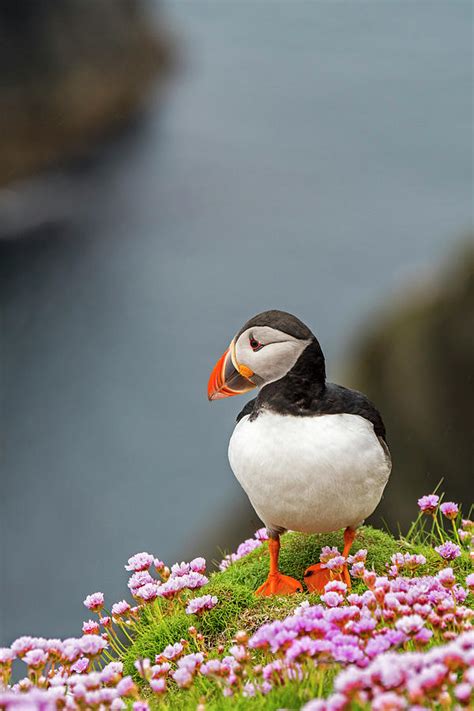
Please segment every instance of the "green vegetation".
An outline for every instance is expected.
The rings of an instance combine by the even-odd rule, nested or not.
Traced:
[[[153,663],[156,655],[161,653],[167,645],[185,638],[189,643],[189,652],[199,651],[201,645],[210,651],[220,646],[225,651],[233,642],[235,634],[240,630],[252,633],[265,622],[285,618],[305,599],[316,604],[319,595],[305,593],[284,597],[257,598],[253,591],[266,579],[269,563],[267,546],[264,544],[225,570],[213,573],[203,592],[218,596],[219,604],[199,618],[185,614],[181,606],[175,606],[166,600],[157,600],[138,622],[135,640],[125,655],[125,673],[131,674],[137,682],[142,683],[133,665],[136,659],[149,658]],[[180,690],[170,685],[168,693],[162,700],[158,697],[150,698],[149,702],[153,708],[194,709],[204,697],[206,711],[233,709],[258,709],[299,708],[309,699],[328,692],[339,667],[335,663],[329,668],[309,667],[304,683],[290,682],[274,689],[266,696],[259,692],[253,699],[239,696],[224,698],[215,683],[202,676],[189,690]],[[422,553],[426,559],[422,574],[433,574],[446,565],[430,545],[403,539],[397,540],[388,533],[369,527],[360,527],[352,550],[368,549],[367,568],[384,575],[386,564],[394,553]],[[289,533],[282,537],[280,563],[281,571],[302,581],[305,569],[318,560],[323,546],[343,547],[342,532],[322,535],[309,535]],[[468,555],[464,554],[451,564],[459,581],[463,581],[471,569]],[[204,638],[200,644],[189,632],[189,626],[194,624]],[[353,580],[353,592],[361,592],[367,588],[361,580]]]

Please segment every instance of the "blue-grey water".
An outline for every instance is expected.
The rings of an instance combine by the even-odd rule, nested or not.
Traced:
[[[314,328],[327,354],[332,375],[370,316],[397,297],[407,283],[419,280],[446,256],[471,221],[471,2],[192,2],[168,3],[168,13],[180,40],[184,67],[165,98],[153,98],[146,117],[92,163],[0,191],[1,275],[3,386],[1,517],[1,638],[4,643],[21,633],[64,635],[79,632],[84,594],[100,589],[113,601],[125,596],[124,560],[138,550],[149,550],[169,560],[221,546],[227,529],[239,527],[243,497],[229,470],[225,453],[235,414],[244,402],[234,399],[208,405],[205,392],[209,369],[246,318],[272,306],[294,312]]]

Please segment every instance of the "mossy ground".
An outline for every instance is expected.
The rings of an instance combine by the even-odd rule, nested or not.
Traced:
[[[211,650],[220,645],[229,647],[237,630],[244,629],[250,633],[265,622],[286,617],[304,600],[317,603],[318,595],[305,593],[284,597],[257,598],[253,592],[266,578],[269,566],[267,545],[262,546],[231,566],[225,571],[211,574],[209,583],[201,592],[217,595],[220,604],[200,618],[186,615],[184,611],[163,600],[157,601],[145,617],[140,621],[134,643],[130,646],[124,659],[125,671],[137,678],[133,662],[138,658],[149,658],[153,662],[156,655],[162,652],[165,646],[184,638],[190,641],[189,651],[197,651],[196,643],[188,632],[189,625],[195,625],[203,635],[206,649]],[[261,695],[253,698],[234,697],[226,699],[214,684],[203,678],[190,691],[170,690],[163,701],[149,700],[154,709],[194,710],[202,697],[206,699],[206,711],[217,711],[221,709],[297,709],[309,699],[329,691],[332,680],[339,669],[335,666],[330,669],[312,671],[304,682],[288,683],[265,696]],[[369,527],[360,527],[352,550],[368,549],[367,567],[383,575],[386,563],[395,552],[423,553],[427,561],[422,572],[426,574],[434,573],[443,566],[439,555],[429,546],[404,540],[397,540],[386,532]],[[342,532],[322,535],[306,535],[288,532],[282,539],[280,567],[283,572],[301,581],[306,567],[318,561],[322,546],[337,546],[342,551],[343,541]],[[468,556],[453,561],[453,567],[461,583],[470,569]],[[366,588],[361,581],[353,581],[353,591],[358,592]]]

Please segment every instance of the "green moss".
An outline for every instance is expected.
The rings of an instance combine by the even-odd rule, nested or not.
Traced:
[[[275,687],[268,696],[258,692],[255,697],[245,697],[240,694],[230,697],[224,697],[221,690],[213,683],[200,677],[189,690],[183,692],[171,687],[165,697],[160,700],[152,696],[147,699],[151,708],[156,711],[166,711],[170,709],[181,711],[195,711],[200,701],[205,700],[205,711],[226,711],[232,709],[258,711],[275,711],[279,709],[293,710],[300,709],[306,702],[319,696],[326,697],[331,691],[334,678],[340,669],[336,664],[328,668],[311,668],[306,672],[304,684],[298,681],[287,681],[283,686]]]
[[[197,625],[200,631],[204,635],[209,646],[217,643],[219,638],[223,637],[228,642],[239,628],[239,621],[245,610],[252,607],[255,603],[254,595],[247,587],[239,584],[231,585],[227,582],[223,581],[217,575],[205,589],[205,593],[218,596],[219,603],[215,608],[204,614]],[[188,618],[188,625],[192,618]]]
[[[341,551],[343,547],[343,536],[342,532],[314,535],[308,535],[292,532],[284,535],[281,539],[282,543],[280,555],[280,568],[282,572],[299,580],[303,580],[304,573],[307,567],[317,562],[323,546],[337,546]],[[220,580],[227,582],[232,585],[237,584],[242,585],[253,591],[265,581],[268,571],[268,552],[266,546],[262,546],[231,566],[224,572],[215,574],[214,579],[218,576]],[[370,527],[363,527],[358,530],[353,549],[366,548],[368,552],[368,568],[373,567],[379,574],[385,570],[385,562],[389,560],[391,555],[401,549],[400,543],[387,533]]]
[[[148,658],[154,662],[155,656],[163,651],[166,646],[180,640],[182,638],[189,639],[188,629],[190,622],[189,616],[181,609],[180,611],[162,618],[153,620],[150,618],[142,621],[138,629],[136,638],[134,642],[127,651],[124,660],[124,670],[126,674],[130,674],[136,678],[137,676],[134,666],[134,660],[139,659]]]
[[[232,709],[239,711],[245,711],[249,709],[253,711],[275,711],[279,709],[298,709],[310,700],[320,696],[326,697],[330,693],[334,678],[339,670],[336,665],[331,668],[322,670],[314,669],[306,675],[304,685],[297,681],[286,682],[283,686],[274,688],[270,694],[266,695],[259,693],[254,697],[244,697],[240,694],[226,699],[219,690],[206,681],[197,689],[192,688],[185,693],[172,691],[160,703],[150,699],[151,708],[161,711],[171,709],[181,711],[195,711],[200,700],[205,698],[205,711],[226,711]]]

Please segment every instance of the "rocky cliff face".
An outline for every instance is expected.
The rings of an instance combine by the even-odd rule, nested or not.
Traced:
[[[440,490],[445,490],[448,498],[463,502],[466,516],[474,497],[473,403],[474,399],[474,249],[471,244],[458,254],[434,283],[407,294],[403,305],[381,318],[375,328],[359,346],[350,374],[345,380],[352,386],[363,391],[377,404],[384,416],[394,463],[391,481],[376,515],[377,520],[382,514],[392,525],[409,523],[405,502],[433,490],[440,479],[445,478]]]
[[[37,2],[20,0],[0,6],[0,185],[29,174],[58,161],[82,154],[95,142],[109,133],[112,129],[125,123],[140,105],[152,82],[166,74],[171,55],[166,33],[154,16],[152,21],[141,0],[61,0],[44,0]]]

